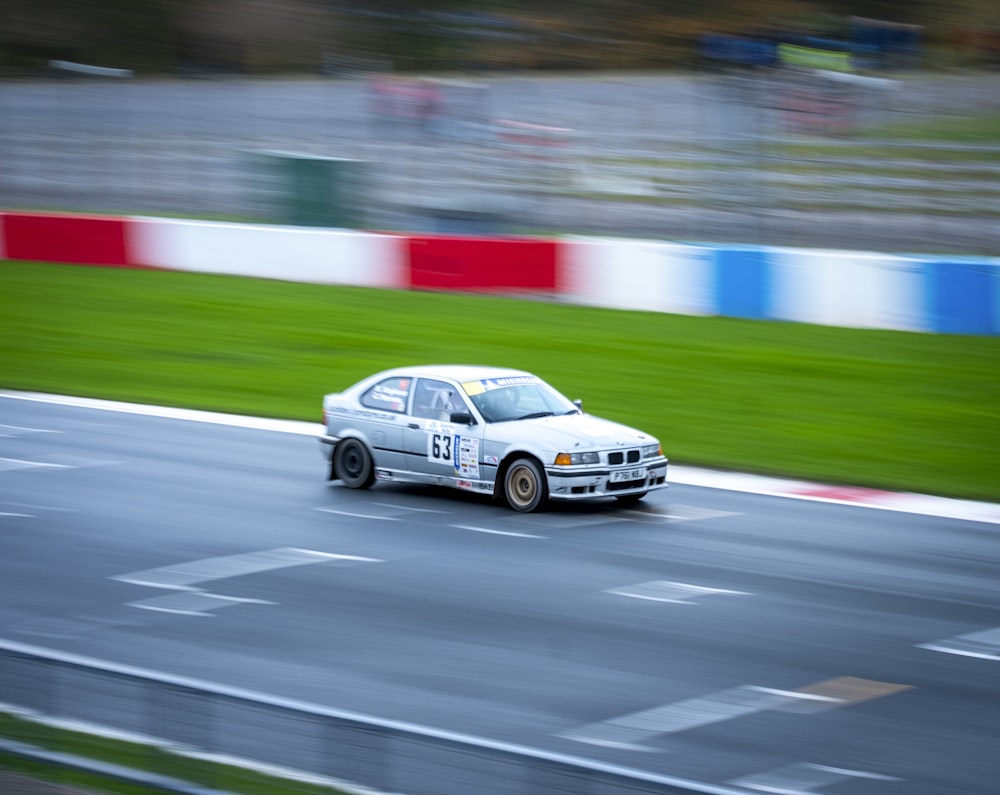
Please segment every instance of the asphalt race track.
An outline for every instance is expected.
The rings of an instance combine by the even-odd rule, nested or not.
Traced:
[[[317,442],[305,435],[0,398],[0,638],[393,719],[752,791],[825,792],[831,795],[986,795],[997,792],[1000,685],[1000,525],[675,485],[634,511],[603,502],[521,516],[476,496],[385,483],[360,493],[326,482]]]

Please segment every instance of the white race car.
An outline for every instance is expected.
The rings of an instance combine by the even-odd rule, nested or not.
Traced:
[[[338,393],[327,394],[323,400],[325,434],[320,437],[321,447],[330,463],[329,478],[352,488],[369,488],[376,480],[417,482],[451,487],[503,497],[515,511],[528,512],[541,508],[548,500],[576,500],[611,496],[626,504],[634,504],[652,490],[666,488],[667,462],[657,439],[636,429],[583,413],[582,408],[533,374],[515,369],[462,365],[432,365],[399,368],[377,373]]]

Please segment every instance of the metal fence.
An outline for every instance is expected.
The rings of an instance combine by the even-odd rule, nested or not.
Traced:
[[[274,188],[262,188],[257,153],[280,151],[306,158],[363,161],[366,189],[350,199],[360,205],[365,227],[417,231],[497,231],[547,234],[580,233],[701,241],[882,250],[993,254],[1000,248],[1000,143],[971,144],[907,137],[901,130],[912,123],[951,122],[957,127],[983,113],[1000,112],[1000,74],[929,75],[866,80],[791,71],[766,70],[678,76],[620,75],[564,77],[509,75],[473,80],[420,80],[362,76],[342,79],[68,80],[0,82],[0,207],[181,215],[283,222]]]
[[[235,758],[350,782],[388,792],[404,792],[410,795],[455,795],[475,792],[484,795],[674,795],[681,793],[735,795],[737,791],[565,755],[391,721],[58,652],[0,640],[0,703],[43,717],[121,732],[124,737],[142,737],[157,745],[215,757]]]

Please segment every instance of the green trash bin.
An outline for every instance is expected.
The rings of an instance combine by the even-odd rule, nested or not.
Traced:
[[[253,163],[255,190],[262,213],[272,222],[293,225],[350,228],[362,228],[365,224],[365,209],[367,202],[367,163],[363,161],[285,152],[262,152],[254,154]]]

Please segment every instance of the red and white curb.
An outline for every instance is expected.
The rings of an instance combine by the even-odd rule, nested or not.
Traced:
[[[669,470],[669,479],[672,483],[794,499],[805,500],[988,523],[1000,525],[1000,504],[913,493],[886,491],[853,486],[827,484],[744,473],[722,471],[672,464]],[[322,430],[319,423],[256,417],[198,410],[157,406],[61,395],[0,390],[0,398],[15,399],[150,416],[318,437]]]
[[[763,495],[848,505],[939,517],[1000,524],[1000,504],[951,498],[915,493],[885,491],[855,486],[826,484],[815,482],[785,479],[744,473],[717,471],[671,464],[668,478],[670,482]]]

